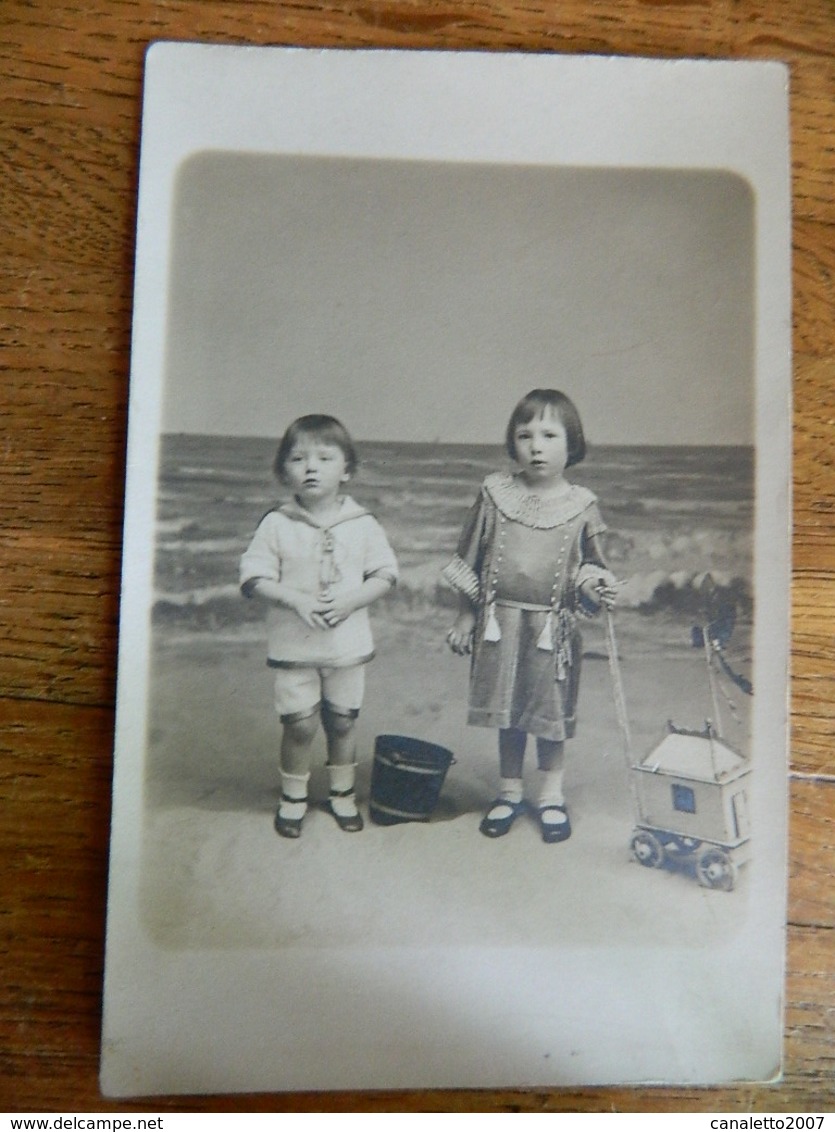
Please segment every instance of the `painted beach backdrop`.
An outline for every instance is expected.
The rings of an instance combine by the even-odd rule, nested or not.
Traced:
[[[624,613],[698,615],[699,585],[706,571],[732,597],[743,620],[751,611],[754,450],[740,447],[608,447],[597,447],[568,475],[597,493],[608,528],[607,552],[611,567],[622,582],[619,605]],[[159,490],[154,621],[162,635],[256,632],[262,615],[256,604],[242,600],[237,585],[238,560],[260,518],[282,492],[270,473],[276,442],[264,439],[170,434],[163,438]],[[494,446],[367,442],[360,444],[361,466],[348,491],[380,519],[400,559],[401,583],[386,605],[386,616],[396,618],[451,605],[452,597],[439,578],[440,570],[454,551],[462,520],[485,474],[508,464],[502,449]]]
[[[495,793],[498,767],[494,734],[466,724],[468,663],[450,652],[443,639],[456,601],[438,577],[456,544],[460,524],[486,473],[507,463],[500,447],[361,443],[362,465],[349,489],[384,525],[401,562],[402,582],[371,610],[378,658],[370,664],[365,702],[358,723],[357,802],[367,814],[376,735],[392,731],[443,744],[455,753],[433,821],[383,828],[368,822],[362,835],[347,838],[316,804],[328,792],[320,733],[310,784],[311,807],[299,842],[287,842],[272,831],[279,790],[279,729],[272,704],[272,675],[266,666],[262,609],[238,594],[238,560],[260,518],[279,493],[270,471],[276,443],[272,440],[173,435],[163,438],[158,510],[152,675],[147,755],[143,916],[149,929],[162,944],[175,947],[328,946],[374,940],[376,944],[487,943],[597,943],[610,939],[614,924],[622,938],[652,944],[719,938],[740,922],[735,894],[707,892],[685,870],[647,870],[631,860],[630,839],[635,816],[607,658],[603,618],[583,624],[585,654],[576,733],[567,753],[566,792],[575,834],[561,846],[543,845],[534,819],[521,819],[499,844],[478,834],[479,818]],[[615,620],[634,753],[650,752],[672,718],[679,726],[700,727],[716,713],[707,686],[703,653],[691,643],[692,626],[700,621],[700,582],[708,570],[736,607],[739,620],[726,654],[734,669],[748,678],[751,605],[753,455],[747,448],[594,448],[571,475],[597,493],[607,523],[610,562],[623,584]],[[725,679],[721,707],[723,734],[747,752],[750,699]],[[535,759],[526,760],[527,789],[536,797]],[[505,915],[495,915],[497,890]]]

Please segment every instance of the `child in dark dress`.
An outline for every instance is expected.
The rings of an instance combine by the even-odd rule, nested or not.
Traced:
[[[565,479],[564,471],[585,457],[585,440],[578,412],[569,398],[557,390],[533,390],[515,407],[506,432],[506,449],[519,468],[515,474],[496,472],[487,476],[463,527],[456,554],[443,574],[459,595],[459,612],[446,640],[457,655],[472,654],[468,722],[474,725],[499,729],[500,787],[479,828],[488,837],[503,836],[524,809],[523,762],[528,734],[536,737],[539,785],[535,807],[544,842],[563,842],[572,832],[563,792],[564,742],[574,735],[582,648],[577,616],[593,616],[602,606],[613,607],[616,581],[605,565],[600,540],[605,529],[594,493]]]

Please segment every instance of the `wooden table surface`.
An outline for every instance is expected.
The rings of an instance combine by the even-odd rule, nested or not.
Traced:
[[[156,3],[143,0],[0,0],[3,59],[0,209],[3,400],[2,657],[0,661],[3,996],[0,1008],[0,1110],[74,1112],[109,1111],[644,1111],[827,1112],[835,1101],[835,903],[831,878],[835,785],[832,748],[835,609],[835,539],[833,535],[835,218],[835,8],[831,0],[412,0],[170,0]],[[155,39],[310,46],[466,49],[779,60],[790,63],[794,212],[794,538],[790,884],[785,1076],[779,1085],[716,1089],[478,1091],[175,1098],[123,1103],[102,1100],[97,1084],[105,896],[141,83],[144,48]]]

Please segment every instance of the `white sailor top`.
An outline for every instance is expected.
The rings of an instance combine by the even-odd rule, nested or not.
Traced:
[[[251,596],[255,581],[266,578],[311,595],[336,597],[357,587],[370,577],[384,577],[394,584],[398,575],[397,561],[379,521],[347,495],[342,499],[338,516],[324,524],[296,502],[288,502],[265,514],[240,562],[240,586],[245,596]],[[268,610],[268,664],[275,667],[344,667],[369,661],[373,656],[373,642],[367,607],[356,611],[333,629],[310,628],[292,609],[271,605]]]

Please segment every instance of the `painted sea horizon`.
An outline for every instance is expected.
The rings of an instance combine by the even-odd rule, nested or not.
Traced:
[[[610,566],[621,582],[619,608],[647,615],[666,612],[697,614],[703,577],[708,573],[746,619],[752,610],[754,451],[751,447],[599,446],[591,447],[584,462],[569,470],[568,477],[596,492],[607,527],[606,550]],[[270,471],[277,444],[275,439],[168,433],[161,438],[156,531],[153,623],[159,639],[210,632],[248,635],[260,631],[263,611],[241,597],[238,587],[238,561],[262,515],[285,495]],[[502,447],[494,445],[359,441],[361,465],[347,490],[383,524],[400,561],[401,581],[386,607],[390,617],[414,617],[416,609],[448,608],[456,600],[441,580],[440,571],[454,551],[461,523],[486,473],[509,465]]]

